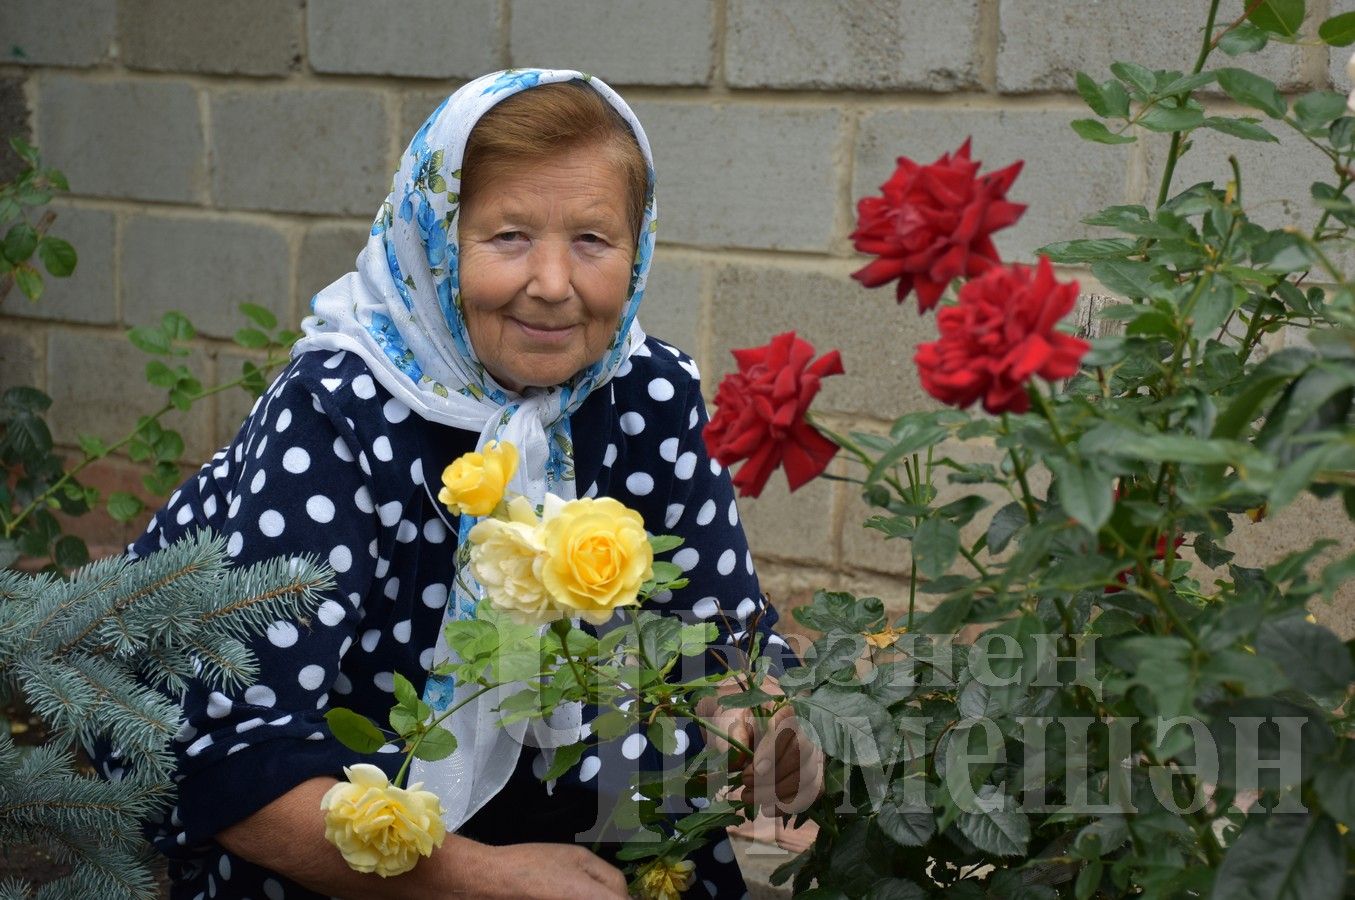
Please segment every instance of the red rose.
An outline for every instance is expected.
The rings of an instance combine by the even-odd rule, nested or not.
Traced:
[[[1090,344],[1056,330],[1057,322],[1076,305],[1077,283],[1058,284],[1047,259],[1042,256],[1037,268],[1017,265],[991,269],[983,276],[965,283],[959,292],[957,304],[942,309],[937,316],[940,339],[919,345],[915,357],[924,389],[942,402],[963,408],[980,399],[988,413],[1025,412],[1030,404],[1024,385],[1034,375],[1050,380],[1073,376]]]
[[[818,475],[827,467],[838,447],[805,421],[805,415],[820,386],[820,378],[844,372],[838,350],[833,350],[811,363],[816,349],[792,331],[775,336],[767,346],[732,350],[740,369],[722,379],[715,396],[716,413],[702,433],[710,455],[725,466],[747,460],[732,480],[742,496],[758,496],[771,473],[782,464],[792,492]]]
[[[1018,221],[1026,206],[1005,201],[1005,195],[1022,168],[1021,160],[1000,171],[975,178],[981,164],[970,160],[970,140],[966,140],[954,156],[946,154],[929,166],[920,166],[908,157],[899,157],[896,171],[882,187],[883,197],[863,197],[858,204],[858,226],[851,236],[858,251],[880,257],[851,276],[867,287],[878,287],[898,278],[897,299],[901,303],[910,291],[916,289],[920,313],[932,308],[953,278],[978,276],[1001,262],[989,235]]]

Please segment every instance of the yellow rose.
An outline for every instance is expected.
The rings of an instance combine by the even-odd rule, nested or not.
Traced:
[[[652,576],[653,553],[640,515],[612,498],[580,499],[566,502],[548,494],[542,528],[546,557],[540,578],[553,599],[571,615],[578,615],[595,624],[603,624],[617,607],[636,604],[639,587]]]
[[[673,862],[660,858],[642,867],[638,874],[635,887],[641,900],[679,900],[679,895],[689,889],[694,881],[694,863],[690,861]]]
[[[482,519],[471,530],[469,536],[471,543],[470,564],[473,575],[484,589],[486,597],[495,608],[506,611],[515,620],[525,623],[544,623],[561,618],[541,580],[541,571],[545,561],[543,537],[539,523],[529,501],[517,496],[508,505],[508,520]]]
[[[349,781],[336,783],[322,798],[321,809],[325,811],[325,838],[337,847],[350,867],[358,871],[388,877],[401,874],[413,868],[421,855],[430,856],[434,847],[441,846],[445,833],[438,796],[421,788],[421,782],[404,789],[391,785],[384,771],[370,764],[358,764],[344,769]]]
[[[505,490],[517,468],[518,453],[514,444],[503,442],[493,442],[485,447],[483,451],[466,453],[447,466],[442,473],[442,486],[437,499],[458,515],[485,516],[493,512],[503,498]]]

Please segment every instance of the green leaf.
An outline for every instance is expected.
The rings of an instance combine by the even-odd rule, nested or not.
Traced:
[[[1188,93],[1215,81],[1217,76],[1216,72],[1209,71],[1184,75],[1171,81],[1156,90],[1159,95],[1168,96]]]
[[[1233,311],[1237,292],[1232,282],[1217,273],[1211,278],[1209,283],[1192,307],[1190,316],[1191,336],[1199,341],[1211,336],[1222,324]]]
[[[28,260],[32,255],[39,241],[39,236],[36,230],[26,222],[20,222],[10,228],[0,246],[0,252],[11,262],[16,264]]]
[[[178,382],[178,375],[163,362],[159,360],[152,360],[146,364],[145,373],[145,378],[152,385],[166,389],[173,388]]]
[[[1107,126],[1099,120],[1093,119],[1078,119],[1069,123],[1073,130],[1083,139],[1104,144],[1122,144],[1135,142],[1136,138],[1132,135],[1112,133]]]
[[[1078,71],[1075,77],[1076,88],[1079,94],[1096,115],[1104,117],[1111,115],[1109,103],[1099,85],[1086,72]]]
[[[854,764],[877,765],[890,758],[894,741],[892,717],[883,705],[859,692],[829,685],[818,688],[808,697],[797,697],[792,702],[797,714],[810,726],[814,738],[828,756]]]
[[[995,555],[1003,552],[1012,538],[1028,521],[1027,511],[1020,502],[1012,501],[997,511],[990,522],[987,532],[987,545],[989,552]]]
[[[1181,107],[1169,107],[1162,104],[1157,104],[1146,110],[1138,119],[1138,124],[1155,132],[1167,133],[1192,129],[1203,124],[1204,116],[1201,110]]]
[[[1343,13],[1330,17],[1319,26],[1318,35],[1324,42],[1331,46],[1342,47],[1355,43],[1355,11]]]
[[[1114,475],[1102,469],[1093,462],[1079,460],[1075,461],[1057,457],[1050,457],[1044,460],[1057,479],[1059,505],[1073,518],[1095,535],[1108,520],[1114,507]]]
[[[962,812],[957,822],[960,831],[979,849],[997,856],[1020,856],[1025,854],[1030,838],[1030,827],[1027,815],[1016,806],[1015,802],[1001,794],[994,786],[985,784],[980,787],[972,809]]]
[[[683,538],[673,535],[650,535],[649,540],[652,551],[656,556],[663,553],[673,550],[681,546],[684,542]]]
[[[1344,895],[1346,855],[1339,832],[1331,818],[1310,812],[1306,814],[1277,814],[1248,816],[1248,825],[1228,851],[1218,871],[1213,888],[1212,898],[1266,898],[1270,900],[1338,900]]]
[[[1340,823],[1355,821],[1355,769],[1346,758],[1337,763],[1330,764],[1318,773],[1314,781],[1314,789],[1323,809]]]
[[[1247,140],[1279,143],[1278,138],[1253,121],[1243,118],[1210,116],[1203,121],[1204,126],[1216,131]]]
[[[44,285],[40,274],[31,266],[25,264],[17,267],[13,270],[14,279],[23,294],[31,301],[36,301],[40,299],[43,293]]]
[[[1084,262],[1102,259],[1117,259],[1126,257],[1135,251],[1136,242],[1131,240],[1116,238],[1110,239],[1087,239],[1053,243],[1037,249],[1036,254],[1049,256],[1051,262],[1062,263]]]
[[[275,314],[266,308],[260,305],[246,302],[239,305],[240,311],[261,329],[270,330],[276,328],[278,323]]]
[[[1109,289],[1130,298],[1149,298],[1163,289],[1152,281],[1152,276],[1162,271],[1161,267],[1148,262],[1117,259],[1099,261],[1093,264],[1092,269],[1093,275]]]
[[[154,328],[141,326],[130,329],[127,336],[132,344],[144,352],[160,355],[168,354],[171,349],[171,343],[167,335],[158,328]]]
[[[587,745],[581,742],[556,748],[550,766],[543,777],[542,781],[551,781],[559,778],[580,761]]]
[[[173,340],[189,340],[196,336],[196,331],[187,317],[181,312],[172,310],[162,315],[161,330]]]
[[[936,821],[932,808],[925,803],[909,804],[895,797],[892,791],[881,804],[877,813],[877,824],[885,834],[902,847],[924,847],[935,833]]]
[[[927,900],[928,894],[914,882],[902,878],[892,877],[874,883],[863,896],[863,900]]]
[[[57,237],[44,237],[38,242],[37,250],[39,257],[50,274],[55,277],[67,277],[74,272],[77,262],[77,255],[75,250],[69,242]]]
[[[1299,616],[1289,616],[1282,619],[1272,619],[1263,623],[1256,637],[1256,652],[1274,661],[1296,686],[1311,695],[1338,693],[1343,695],[1355,678],[1355,665],[1341,640],[1330,631]]]
[[[1246,3],[1247,19],[1256,26],[1267,32],[1287,38],[1297,37],[1306,13],[1304,0],[1250,0]]]
[[[1218,70],[1218,81],[1221,88],[1231,97],[1241,103],[1262,110],[1273,118],[1283,118],[1287,110],[1287,105],[1274,83],[1263,77],[1241,68],[1226,68]]]
[[[61,568],[69,570],[85,565],[90,559],[87,546],[81,538],[73,535],[64,535],[56,542],[53,552],[53,559]]]
[[[107,446],[100,438],[90,435],[82,434],[78,436],[79,444],[83,452],[89,457],[99,457],[107,454],[108,450]]]
[[[1228,55],[1233,56],[1259,51],[1265,47],[1269,38],[1267,32],[1248,22],[1245,22],[1225,33],[1218,40],[1219,49]]]
[[[1307,132],[1315,132],[1328,126],[1336,119],[1346,113],[1347,95],[1334,91],[1315,91],[1303,95],[1296,100],[1293,106],[1293,113],[1300,127]]]
[[[431,728],[423,737],[413,752],[414,757],[427,761],[438,761],[451,755],[456,749],[457,741],[452,732],[439,725]]]
[[[106,506],[109,515],[118,522],[128,522],[135,518],[143,509],[143,505],[134,495],[124,492],[113,492],[107,497]]]
[[[420,701],[418,694],[411,682],[399,672],[394,672],[393,677],[393,693],[398,703],[409,708],[416,708]]]
[[[941,576],[947,571],[958,553],[960,538],[959,529],[953,522],[938,518],[931,518],[924,521],[918,528],[913,539],[913,559],[917,563],[919,573],[929,579]]]
[[[327,711],[324,716],[335,738],[349,748],[360,753],[373,753],[387,742],[379,728],[368,718],[346,708],[336,707]]]
[[[1152,94],[1156,87],[1156,78],[1152,72],[1143,66],[1130,62],[1118,61],[1111,64],[1110,69],[1113,74],[1123,82],[1128,85],[1136,88],[1145,94]]]
[[[239,345],[246,348],[255,349],[261,348],[267,346],[269,342],[268,336],[261,331],[251,328],[245,328],[237,331],[234,336],[234,341]]]

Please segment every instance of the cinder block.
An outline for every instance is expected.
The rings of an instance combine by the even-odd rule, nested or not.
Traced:
[[[388,158],[390,123],[381,93],[371,89],[326,87],[312,89],[276,88],[218,93],[211,97],[214,138],[213,195],[218,204],[229,207],[327,214],[373,215],[388,192],[394,161]]]
[[[956,0],[941,4],[915,0],[883,0],[871,3],[824,3],[819,0],[732,0],[728,10],[728,29],[724,54],[726,80],[731,86],[745,88],[907,89],[945,91],[976,87],[980,76],[977,55],[980,13],[978,0]]]
[[[1191,70],[1200,47],[1200,34],[1208,7],[1206,0],[1114,0],[1001,0],[997,76],[998,90],[1012,93],[1073,90],[1076,71],[1083,70],[1099,82],[1111,77],[1109,66],[1114,61],[1132,61],[1153,69]],[[1259,54],[1242,57],[1238,62],[1289,89],[1302,85],[1301,52],[1296,45],[1272,43]],[[1209,66],[1220,67],[1235,64],[1224,53],[1215,50]]]
[[[196,90],[188,83],[135,81],[93,82],[77,77],[53,74],[43,76],[39,83],[39,141],[46,163],[65,172],[74,194],[145,200],[196,202],[201,198],[206,169],[204,137]],[[263,153],[251,160],[256,167]]]
[[[41,387],[46,383],[43,370],[40,339],[36,332],[9,327],[0,327],[0,394],[15,386]],[[6,308],[6,312],[12,312],[12,308]]]
[[[119,49],[121,58],[129,68],[242,75],[284,75],[301,67],[302,0],[235,0],[225,4],[210,0],[124,0],[119,7]]]
[[[307,9],[308,54],[311,67],[317,72],[390,75],[438,78],[470,78],[499,68],[499,0],[310,0]]]
[[[515,3],[510,24],[510,54],[513,65],[578,69],[595,75],[612,84],[706,85],[710,81],[714,41],[714,3],[710,0],[688,0],[679,4],[664,0],[554,0],[550,3]]]
[[[32,137],[29,122],[29,113],[24,88],[24,79],[16,77],[0,78],[0,134],[9,137],[18,136],[32,144]],[[6,146],[0,148],[0,181],[10,181],[18,175],[24,165],[21,159]]]
[[[445,89],[429,90],[411,90],[401,91],[399,144],[402,151],[407,147],[414,135],[431,114],[457,89],[461,86],[461,82],[453,82],[446,84]]]
[[[38,303],[31,303],[15,290],[4,307],[4,314],[28,318],[51,319],[94,324],[110,324],[116,321],[114,264],[115,215],[107,211],[76,207],[65,204],[54,204],[51,209],[57,215],[48,233],[71,243],[77,252],[77,270],[68,278],[53,278],[43,269],[44,292]]]
[[[1081,218],[1110,204],[1125,203],[1130,145],[1112,146],[1088,143],[1077,136],[1067,124],[1078,115],[1073,111],[1015,108],[994,110],[926,108],[880,110],[866,115],[859,129],[853,185],[853,198],[878,194],[880,185],[894,172],[896,157],[907,156],[921,163],[931,163],[945,152],[954,152],[967,137],[972,137],[972,158],[984,161],[983,172],[997,170],[1019,159],[1026,160],[1021,174],[1007,197],[1030,205],[1020,222],[993,235],[999,251],[1005,259],[1034,260],[1034,250],[1048,243],[1091,235],[1093,228],[1078,223]]]
[[[717,270],[711,314],[711,363],[705,379],[709,397],[722,375],[736,368],[730,349],[763,345],[774,335],[794,329],[821,354],[837,347],[841,352],[846,373],[825,379],[813,407],[817,411],[891,418],[908,411],[935,407],[935,403],[921,389],[912,359],[916,344],[936,338],[932,319],[918,316],[913,305],[896,306],[890,290],[868,291],[849,279],[854,264],[843,260],[818,266],[726,265]]]
[[[1279,139],[1279,143],[1246,141],[1206,129],[1198,129],[1191,134],[1192,147],[1179,161],[1173,174],[1172,195],[1197,182],[1212,181],[1221,187],[1233,179],[1228,160],[1229,154],[1238,156],[1242,178],[1242,201],[1252,218],[1266,227],[1275,228],[1292,225],[1311,229],[1321,213],[1311,198],[1311,183],[1320,180],[1334,185],[1336,180],[1328,159],[1288,126],[1265,118],[1261,124]],[[1164,139],[1148,143],[1150,184],[1154,196],[1165,164],[1168,142]]]
[[[286,325],[290,317],[290,261],[286,237],[275,228],[253,222],[217,219],[144,215],[131,217],[125,225],[122,252],[123,316],[129,325],[157,323],[166,311],[177,310],[187,315],[201,334],[227,338],[250,323],[239,311],[239,304],[249,302],[268,308]]]
[[[703,269],[698,261],[659,251],[652,266],[640,315],[640,319],[647,333],[678,347],[702,365],[700,333]]]
[[[0,7],[0,33],[3,37],[3,61],[14,64],[83,67],[98,65],[108,58],[115,32],[116,0],[67,0],[58,4],[47,0],[6,0]]]
[[[345,223],[317,224],[307,229],[301,245],[298,278],[298,297],[301,316],[309,314],[309,303],[315,293],[354,269],[357,255],[366,244],[370,233],[370,226]]]
[[[751,550],[758,560],[773,560],[808,565],[836,565],[836,544],[833,512],[834,506],[835,483],[822,478],[812,481],[793,493],[789,491],[783,471],[776,471],[772,475],[758,498],[739,497],[737,503]],[[726,510],[718,510],[717,515],[723,516]]]
[[[110,443],[127,435],[135,427],[138,418],[161,408],[166,402],[166,392],[145,382],[143,370],[150,357],[135,350],[125,337],[52,329],[48,337],[46,365],[52,403],[48,419],[57,442],[75,445],[80,434],[92,434]],[[210,400],[196,403],[187,413],[172,410],[161,421],[180,432],[185,442],[184,462],[195,463],[206,459],[212,451]],[[207,384],[205,357],[196,351],[181,360]]]
[[[641,102],[634,107],[649,137],[656,160],[660,240],[698,246],[759,248],[787,250],[827,250],[832,241],[836,206],[836,152],[843,114],[833,109],[807,109],[776,105],[711,106],[705,103]]]

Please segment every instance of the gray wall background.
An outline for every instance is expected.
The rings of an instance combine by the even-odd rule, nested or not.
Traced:
[[[1145,201],[1156,180],[1165,143],[1150,134],[1132,146],[1106,147],[1080,142],[1066,124],[1085,114],[1072,84],[1078,68],[1102,80],[1116,58],[1184,70],[1194,61],[1204,0],[228,0],[0,0],[0,130],[26,132],[72,183],[53,230],[78,246],[80,271],[31,307],[17,292],[0,307],[0,385],[34,383],[52,395],[56,436],[69,444],[79,431],[118,437],[156,397],[122,332],[173,309],[186,311],[202,332],[189,361],[207,382],[236,375],[245,354],[224,340],[244,323],[236,304],[258,302],[294,324],[315,291],[349,269],[407,138],[441,98],[474,75],[509,65],[571,66],[600,75],[631,99],[651,137],[660,177],[660,249],[644,320],[649,330],[689,350],[703,366],[708,394],[731,363],[727,351],[794,327],[821,348],[841,347],[849,374],[828,381],[816,406],[838,426],[869,427],[926,403],[911,363],[914,343],[932,338],[932,322],[894,304],[891,288],[869,293],[846,277],[859,263],[850,246],[855,198],[877,189],[901,153],[928,161],[973,135],[975,156],[994,168],[1023,157],[1027,166],[1011,196],[1031,205],[1026,217],[997,241],[1008,258],[1027,259],[1038,245],[1090,232],[1078,218],[1108,203]],[[814,585],[869,590],[896,603],[906,596],[907,546],[861,530],[864,508],[850,485],[819,480],[791,499],[778,476],[761,499],[742,507],[767,590],[782,604],[799,602]],[[1253,145],[1203,131],[1178,171],[1181,182],[1225,176],[1228,152],[1242,153],[1249,198],[1270,221],[1309,222],[1308,184],[1322,173],[1322,158],[1300,139]],[[1267,48],[1258,67],[1290,93],[1332,86],[1345,91],[1344,54],[1311,41]],[[1322,531],[1346,539],[1347,522],[1336,508],[1303,503],[1268,523],[1241,529],[1230,546],[1258,559]],[[193,462],[229,438],[249,406],[242,394],[208,400],[179,421]],[[94,471],[93,481],[114,489],[136,483],[131,467],[114,460]],[[110,523],[87,520],[79,526],[110,549],[129,535]],[[1355,5],[1351,0],[1310,0],[1317,20]],[[1346,603],[1317,612],[1347,632]],[[1224,0],[1224,16],[1237,16],[1243,0]],[[1088,291],[1101,291],[1084,273],[1072,272]]]

